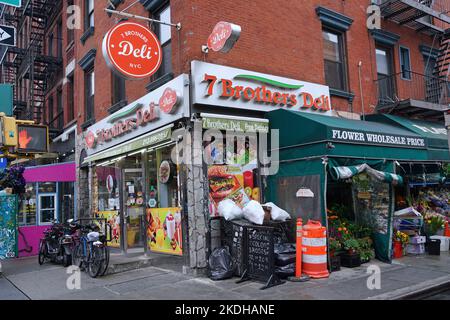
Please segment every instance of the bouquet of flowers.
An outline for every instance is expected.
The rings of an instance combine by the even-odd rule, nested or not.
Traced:
[[[407,234],[400,231],[397,231],[395,234],[394,240],[402,243],[403,246],[409,243],[409,236]]]
[[[21,194],[25,192],[25,188],[26,182],[23,176],[25,169],[23,166],[15,166],[8,169],[6,169],[2,172],[0,172],[0,190],[9,188],[12,189],[14,194]]]
[[[445,227],[445,221],[446,221],[445,217],[440,214],[436,213],[426,213],[424,218],[425,230],[428,235],[433,235],[437,234],[437,232]]]

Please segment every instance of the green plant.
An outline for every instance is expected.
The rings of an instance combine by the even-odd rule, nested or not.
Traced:
[[[329,238],[329,250],[332,251],[337,251],[341,249],[342,247],[342,246],[341,242],[334,238]]]
[[[439,214],[431,213],[427,213],[424,218],[425,226],[425,230],[428,235],[435,235],[437,232],[445,227],[445,220],[443,216]]]
[[[359,243],[359,247],[357,251],[360,255],[361,260],[364,261],[369,261],[369,260],[374,258],[375,254],[372,246],[373,242],[371,238],[369,237],[363,237],[365,238],[361,238],[357,239],[358,243]]]
[[[343,246],[345,250],[352,251],[357,251],[359,248],[359,243],[357,239],[353,238],[348,238],[350,239],[346,239],[343,243]]]

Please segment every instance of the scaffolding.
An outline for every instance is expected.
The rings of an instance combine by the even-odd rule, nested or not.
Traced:
[[[9,8],[3,11],[2,21],[17,28],[17,46],[8,48],[2,63],[3,82],[14,84],[14,113],[19,119],[32,120],[38,123],[44,123],[43,115],[46,102],[45,98],[48,91],[54,85],[59,73],[62,72],[62,57],[49,56],[45,52],[45,44],[46,34],[62,10],[63,6],[62,0],[24,0],[21,8]]]

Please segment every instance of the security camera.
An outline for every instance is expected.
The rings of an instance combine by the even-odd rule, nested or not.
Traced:
[[[209,51],[209,49],[207,45],[202,45],[201,49],[203,53],[207,54]]]

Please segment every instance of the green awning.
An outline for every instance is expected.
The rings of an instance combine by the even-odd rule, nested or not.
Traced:
[[[378,123],[366,121],[353,120],[282,109],[278,109],[266,114],[270,124],[270,129],[279,129],[280,155],[280,160],[298,159],[317,156],[327,156],[363,158],[372,159],[413,160],[427,160],[427,143],[426,139],[410,131],[397,126],[393,126],[385,123]]]
[[[403,128],[420,136],[424,137],[427,141],[429,152],[429,160],[440,160],[445,161],[450,159],[447,130],[444,125],[439,123],[419,120],[414,120],[398,116],[387,114],[378,114],[374,115],[370,115],[366,116],[367,121],[379,122],[397,126]]]
[[[395,185],[399,185],[403,184],[403,178],[399,175],[387,172],[381,171],[376,170],[370,167],[366,162],[362,164],[353,166],[344,166],[334,167],[330,166],[330,174],[333,179],[338,180],[344,180],[350,178],[363,172],[365,172],[371,177],[377,180],[382,182],[391,183]]]

